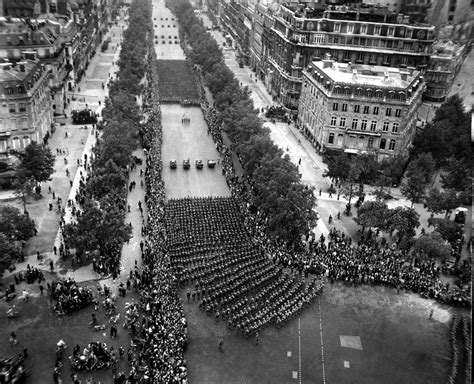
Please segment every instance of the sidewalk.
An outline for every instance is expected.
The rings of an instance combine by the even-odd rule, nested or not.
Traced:
[[[55,172],[52,176],[51,181],[42,184],[42,190],[43,198],[28,204],[27,209],[37,224],[38,234],[28,242],[27,253],[28,255],[23,263],[16,264],[16,272],[25,269],[27,264],[45,270],[49,270],[49,263],[51,259],[55,266],[55,271],[60,268],[59,273],[69,275],[72,271],[67,269],[59,259],[59,251],[56,256],[53,252],[53,245],[59,249],[61,234],[59,227],[60,218],[57,199],[61,199],[61,208],[65,208],[65,223],[71,222],[71,212],[67,204],[68,199],[74,200],[79,184],[82,171],[84,178],[87,176],[85,168],[79,165],[78,160],[84,161],[84,154],[87,154],[89,160],[96,140],[90,126],[86,129],[79,125],[73,125],[70,116],[72,110],[85,108],[85,103],[100,115],[103,107],[105,98],[108,94],[108,88],[102,89],[102,82],[106,83],[117,70],[116,62],[119,56],[121,35],[123,21],[117,26],[113,26],[104,39],[115,33],[109,49],[106,53],[99,52],[100,45],[96,54],[91,61],[86,72],[77,88],[81,87],[81,93],[87,97],[85,102],[77,101],[72,101],[66,108],[67,117],[56,117],[57,122],[66,123],[56,125],[56,130],[48,142],[48,146],[56,157],[54,168]],[[87,266],[74,271],[74,277],[78,281],[95,279],[99,277],[93,270],[91,266]],[[43,261],[38,261],[36,255],[37,250],[43,255]],[[53,210],[49,211],[49,203],[53,204]],[[64,154],[58,154],[58,150],[64,151]],[[66,168],[69,172],[69,176],[66,175]],[[50,186],[51,193],[47,192]],[[18,202],[12,205],[18,206]],[[114,45],[118,47],[113,50]]]

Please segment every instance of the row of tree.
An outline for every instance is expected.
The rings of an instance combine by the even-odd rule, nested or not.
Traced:
[[[77,222],[66,225],[63,231],[66,242],[81,255],[86,251],[99,251],[102,256],[118,265],[122,244],[130,239],[132,228],[125,221],[127,206],[127,184],[129,171],[133,160],[133,151],[138,147],[138,129],[142,117],[139,107],[136,103],[136,95],[141,92],[140,82],[146,67],[146,59],[147,43],[143,36],[149,34],[152,29],[151,20],[151,7],[149,2],[135,0],[130,7],[129,25],[124,34],[124,39],[119,62],[119,69],[116,80],[111,83],[103,112],[105,124],[101,138],[94,149],[94,159],[92,165],[92,171],[80,193],[85,198],[81,213],[77,218]]]
[[[222,52],[213,38],[206,30],[201,20],[196,17],[191,6],[187,0],[168,1],[168,5],[177,16],[184,35],[182,41],[187,41],[188,55],[194,65],[200,68],[206,83],[214,98],[215,106],[222,117],[224,129],[242,160],[242,166],[252,188],[256,207],[266,215],[269,234],[288,243],[295,241],[308,232],[316,224],[316,214],[313,210],[316,201],[312,188],[304,185],[297,167],[290,160],[271,140],[268,130],[264,128],[252,101],[248,87],[241,87],[234,75],[225,64]]]

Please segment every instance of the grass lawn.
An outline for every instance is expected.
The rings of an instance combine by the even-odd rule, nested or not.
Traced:
[[[26,383],[53,383],[52,375],[55,361],[55,352],[57,340],[62,339],[69,345],[63,356],[63,381],[69,384],[71,375],[68,358],[71,354],[75,345],[79,343],[81,350],[91,341],[103,341],[117,350],[122,345],[126,351],[130,343],[128,332],[122,328],[124,317],[124,303],[133,299],[138,300],[138,295],[129,292],[125,298],[117,298],[117,308],[121,315],[118,325],[118,337],[112,340],[109,335],[110,326],[104,331],[93,332],[89,325],[94,309],[93,305],[65,317],[56,317],[52,310],[53,302],[48,295],[39,296],[38,284],[28,285],[23,283],[16,288],[21,291],[25,286],[33,295],[26,304],[17,299],[13,302],[20,314],[19,318],[11,319],[6,319],[5,312],[10,303],[0,302],[0,341],[0,358],[21,352],[24,347],[28,347],[28,356],[26,360],[26,368],[31,372]],[[80,379],[95,378],[103,383],[112,383],[112,373],[110,369],[88,373],[79,374]],[[108,318],[102,307],[96,312],[100,324],[108,323]],[[8,342],[10,331],[16,332],[19,343],[13,347]],[[118,363],[118,371],[128,372],[129,368],[126,358]],[[90,282],[87,285],[96,287],[97,282]]]

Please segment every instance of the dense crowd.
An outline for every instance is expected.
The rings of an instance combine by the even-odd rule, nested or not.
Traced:
[[[78,286],[76,282],[71,277],[66,279],[62,279],[52,282],[51,287],[51,296],[56,302],[54,306],[54,310],[57,315],[62,315],[69,314],[85,307],[92,303],[93,299],[92,291],[87,287]]]
[[[186,198],[177,200],[169,200],[165,210],[165,224],[167,231],[167,248],[175,276],[184,285],[193,284],[194,292],[188,291],[188,298],[199,300],[199,307],[209,313],[213,313],[216,320],[225,320],[230,328],[247,337],[257,333],[269,325],[281,326],[311,303],[322,290],[322,281],[312,278],[306,282],[286,273],[265,255],[264,251],[254,245],[244,226],[234,198]]]
[[[0,360],[0,383],[11,384],[21,383],[27,378],[28,372],[24,365],[24,363],[26,356],[26,351],[23,352],[10,357]]]

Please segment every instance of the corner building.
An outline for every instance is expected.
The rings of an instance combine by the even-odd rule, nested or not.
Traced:
[[[8,158],[10,151],[22,152],[33,140],[40,144],[47,141],[51,133],[50,131],[53,118],[52,98],[49,83],[49,72],[38,59],[33,60],[28,59],[15,63],[6,62],[0,64],[0,159]]]
[[[266,87],[275,98],[289,109],[297,109],[301,90],[301,72],[311,61],[321,59],[328,53],[337,61],[343,63],[351,63],[400,68],[413,67],[422,72],[426,71],[435,37],[435,26],[414,22],[406,15],[390,13],[386,8],[371,6],[353,8],[345,6],[329,6],[319,3],[294,5],[289,3],[281,6],[281,10],[274,18],[274,24],[271,28],[268,38],[264,39],[264,51],[268,52],[265,81]]]
[[[422,101],[422,95],[426,87],[420,72],[413,69],[401,69],[389,67],[361,65],[335,62],[327,55],[324,60],[311,63],[303,73],[303,84],[298,112],[298,123],[308,138],[319,151],[343,151],[350,154],[375,153],[378,159],[407,153],[416,130],[416,112]]]

